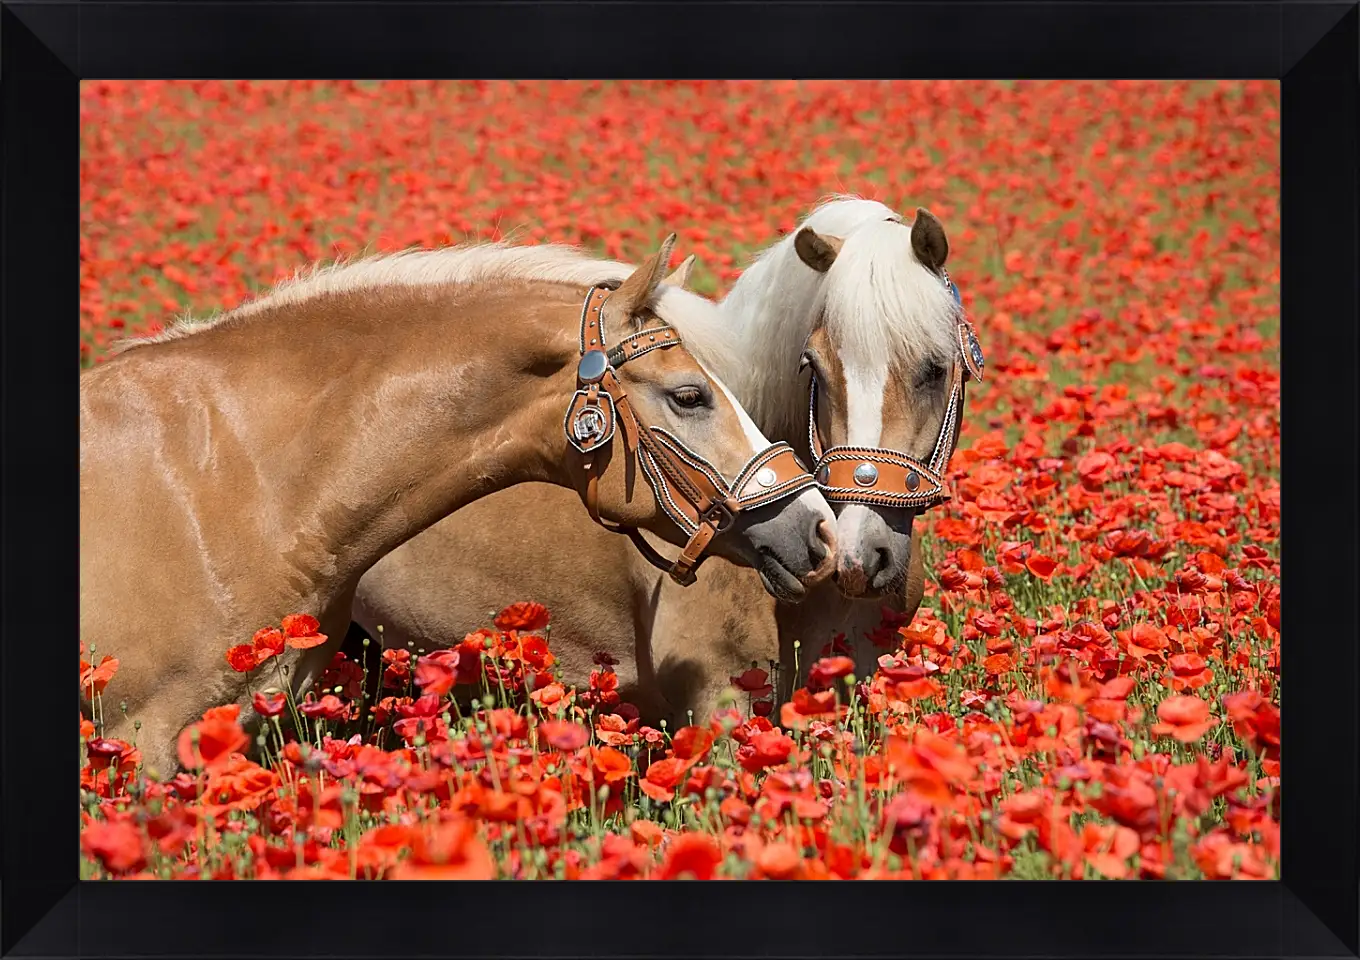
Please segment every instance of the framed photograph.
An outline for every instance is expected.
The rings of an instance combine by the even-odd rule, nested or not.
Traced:
[[[1360,7],[1354,2],[1119,4],[24,3],[0,8],[3,538],[3,835],[0,952],[7,956],[1360,956],[1357,823],[1356,418]],[[79,645],[79,750],[61,732],[61,662]]]

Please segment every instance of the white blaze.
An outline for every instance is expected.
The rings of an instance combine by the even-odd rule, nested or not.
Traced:
[[[876,363],[845,364],[846,388],[847,445],[861,447],[880,447],[882,440],[884,396],[889,374],[887,357]],[[837,523],[837,538],[843,555],[857,556],[861,553],[860,543],[866,531],[866,526],[873,514],[872,509],[864,504],[851,504],[843,505]]]

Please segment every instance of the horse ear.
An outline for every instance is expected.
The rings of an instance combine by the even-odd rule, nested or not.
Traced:
[[[677,239],[676,234],[672,233],[662,243],[657,252],[629,276],[607,302],[615,309],[622,312],[624,318],[632,319],[648,307],[653,301]]]
[[[696,260],[696,256],[691,254],[663,281],[664,283],[682,288],[686,288],[691,272]]]
[[[916,218],[911,228],[911,239],[913,250],[918,260],[930,270],[940,272],[949,254],[949,247],[942,223],[924,207],[917,207]]]
[[[804,226],[796,235],[794,245],[799,258],[807,265],[818,272],[824,273],[828,271],[839,253],[844,241],[839,237],[821,235],[810,227]]]

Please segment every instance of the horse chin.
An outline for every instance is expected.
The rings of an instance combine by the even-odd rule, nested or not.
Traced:
[[[807,587],[771,553],[762,550],[758,564],[756,568],[766,592],[777,600],[788,603],[799,603],[807,596]]]

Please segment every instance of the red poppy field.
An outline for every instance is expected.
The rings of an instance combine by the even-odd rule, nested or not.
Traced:
[[[319,259],[476,240],[571,243],[637,262],[673,229],[678,257],[696,253],[695,288],[724,293],[752,256],[832,193],[868,195],[908,215],[925,205],[949,231],[950,269],[987,351],[988,379],[969,393],[949,504],[927,514],[930,577],[921,611],[908,625],[884,615],[878,671],[858,678],[839,636],[802,653],[812,673],[788,704],[771,703],[770,663],[733,678],[731,706],[682,729],[651,729],[620,696],[608,661],[578,690],[556,681],[550,613],[527,597],[450,650],[397,650],[337,660],[302,702],[257,695],[255,709],[269,718],[254,745],[231,706],[213,709],[180,737],[181,774],[163,783],[140,777],[137,745],[102,737],[102,717],[120,709],[116,660],[82,646],[81,682],[95,709],[80,721],[82,878],[267,878],[1276,879],[1280,865],[1279,92],[1275,82],[265,83],[155,81],[82,84],[81,367],[105,361],[112,341],[232,305]],[[222,650],[223,665],[271,685],[281,650],[324,643],[312,618],[293,614]]]

